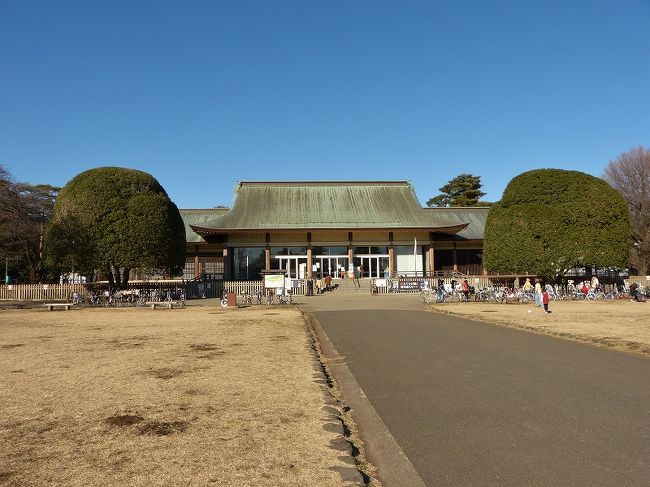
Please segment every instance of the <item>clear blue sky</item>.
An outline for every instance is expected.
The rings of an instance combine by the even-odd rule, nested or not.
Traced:
[[[650,146],[650,0],[591,1],[297,1],[57,1],[3,0],[0,4],[0,161],[21,181],[62,185],[80,171],[107,164],[142,169],[156,176],[179,207],[208,207],[231,203],[233,186],[237,180],[410,179],[423,203],[451,178],[464,171],[481,176],[489,199],[498,199],[510,178],[526,170],[542,167],[576,169],[600,176],[607,161],[637,145]]]

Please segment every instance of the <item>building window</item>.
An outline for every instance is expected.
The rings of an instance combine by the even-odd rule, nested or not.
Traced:
[[[348,251],[347,247],[343,246],[313,246],[312,249],[312,255],[317,256],[315,255],[330,256],[338,256],[336,255],[344,256],[348,256]]]
[[[232,248],[233,262],[233,278],[236,280],[254,280],[261,279],[262,272],[265,267],[265,249],[257,247]]]
[[[182,275],[183,279],[188,280],[194,279],[195,277],[195,266],[194,257],[187,256],[186,259],[185,264]]]

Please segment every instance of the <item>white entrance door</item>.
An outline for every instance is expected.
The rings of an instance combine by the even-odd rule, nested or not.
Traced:
[[[305,279],[307,274],[306,269],[307,265],[307,261],[306,257],[280,256],[275,256],[279,261],[279,268],[285,271],[287,277],[295,279]]]

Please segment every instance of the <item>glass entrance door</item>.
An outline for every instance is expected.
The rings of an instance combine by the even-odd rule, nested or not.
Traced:
[[[285,271],[287,277],[295,279],[302,279],[306,278],[307,274],[307,261],[306,257],[280,256],[275,256],[279,261],[279,268]]]
[[[355,256],[355,270],[360,266],[363,268],[361,277],[366,278],[379,278],[383,277],[387,274],[388,264],[388,256]]]
[[[313,258],[313,264],[315,268],[313,275],[318,278],[323,278],[328,275],[330,275],[334,278],[340,278],[342,274],[344,276],[347,269],[348,261],[348,256],[325,256],[319,255],[314,257]],[[343,274],[340,272],[343,268]]]

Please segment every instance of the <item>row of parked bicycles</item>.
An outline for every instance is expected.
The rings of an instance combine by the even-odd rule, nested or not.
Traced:
[[[77,292],[72,293],[70,300],[74,306],[83,307],[112,307],[116,308],[121,307],[143,307],[148,305],[153,302],[173,302],[180,307],[184,307],[186,303],[186,296],[184,288],[172,289],[174,290],[150,289],[140,289],[112,292],[107,290],[103,291],[92,291],[84,294]]]
[[[527,303],[535,301],[535,296],[533,292],[522,289],[517,289],[505,287],[487,287],[478,289],[470,288],[469,292],[464,293],[461,288],[448,289],[443,287],[422,290],[420,294],[420,302],[426,303],[465,302],[471,301],[478,302],[490,302],[505,303],[516,302]],[[573,286],[564,287],[547,285],[545,289],[548,293],[550,300],[581,300],[585,301],[627,299],[642,297],[650,297],[650,289],[641,287],[631,290],[627,288],[619,289],[615,287],[606,291],[599,288],[590,288],[584,289]]]

